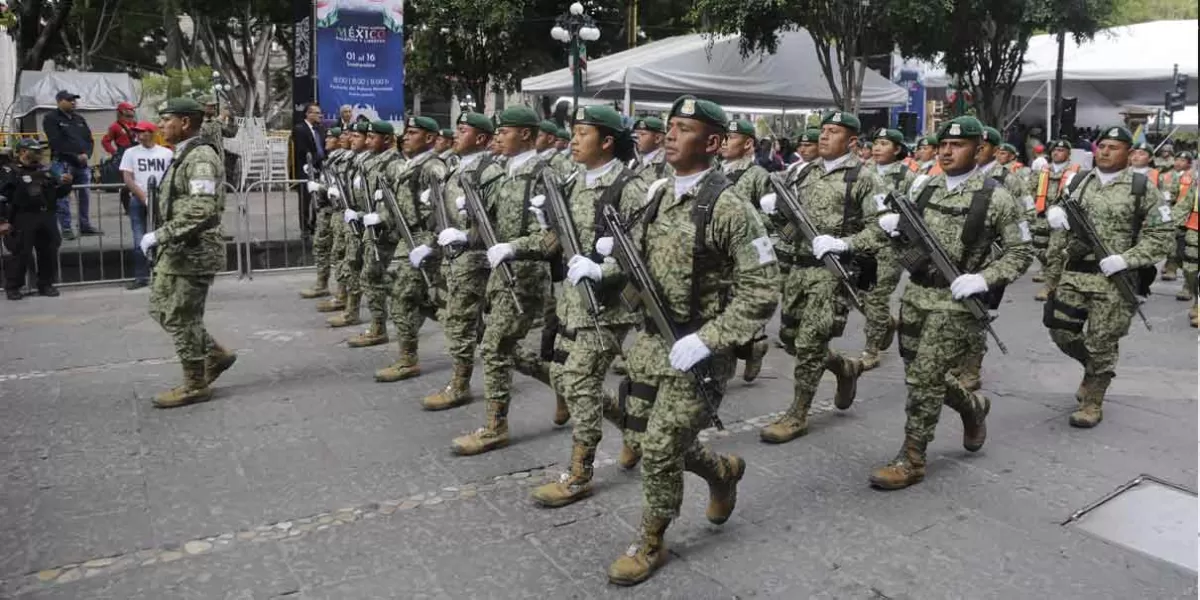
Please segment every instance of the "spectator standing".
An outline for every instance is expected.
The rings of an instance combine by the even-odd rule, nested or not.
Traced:
[[[94,142],[90,128],[84,118],[76,112],[76,102],[79,96],[66,90],[61,90],[56,93],[57,110],[48,113],[43,119],[43,129],[48,139],[53,161],[58,164],[63,172],[71,174],[75,186],[88,186],[92,180],[88,162],[94,150]],[[80,235],[102,235],[101,231],[91,226],[89,216],[90,195],[86,188],[76,188],[78,206]],[[70,240],[75,238],[72,225],[68,192],[57,199],[57,212],[63,239]]]
[[[310,157],[314,167],[319,169],[325,156],[325,130],[321,122],[322,112],[318,103],[310,103],[305,107],[305,119],[293,128],[291,140],[293,159],[292,179],[305,179],[309,176],[303,171]],[[310,214],[311,194],[305,185],[299,186],[299,212],[301,232],[310,236],[315,228],[314,215]]]
[[[147,219],[151,178],[160,183],[174,156],[172,150],[156,144],[157,128],[154,124],[145,121],[134,124],[132,128],[139,144],[125,150],[120,164],[120,168],[126,188],[131,196],[128,211],[134,244],[133,255],[133,280],[126,289],[134,290],[148,285],[149,271],[147,258],[138,245],[147,230]]]
[[[101,164],[101,176],[103,184],[123,183],[120,168],[123,153],[126,149],[137,144],[137,134],[132,131],[137,122],[135,108],[131,103],[123,102],[117,105],[117,118],[108,128],[101,140],[101,145],[110,158]],[[125,211],[129,212],[130,193],[127,188],[120,191],[120,202]]]
[[[353,112],[353,108],[348,103],[339,107],[339,119],[336,125],[339,128],[343,131],[349,131],[351,126],[355,123]]]

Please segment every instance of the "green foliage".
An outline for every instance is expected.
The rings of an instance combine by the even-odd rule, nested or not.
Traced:
[[[1178,20],[1197,19],[1200,14],[1200,8],[1195,0],[1118,0],[1111,21],[1114,25],[1126,25],[1161,20]]]

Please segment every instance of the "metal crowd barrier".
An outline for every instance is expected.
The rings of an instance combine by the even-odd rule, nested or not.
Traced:
[[[301,214],[299,196],[308,180],[300,179],[274,180],[268,179],[250,183],[241,190],[241,209],[245,233],[246,276],[252,278],[254,271],[284,271],[311,268],[313,264],[310,236],[305,232],[302,223],[308,216]]]

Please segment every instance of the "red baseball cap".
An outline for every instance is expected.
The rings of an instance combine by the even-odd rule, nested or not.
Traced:
[[[154,124],[147,121],[140,121],[130,128],[135,131],[145,131],[153,133],[157,132],[157,128]]]
[[[132,111],[137,109],[132,103],[126,102],[122,102],[117,105],[116,110],[119,111]]]

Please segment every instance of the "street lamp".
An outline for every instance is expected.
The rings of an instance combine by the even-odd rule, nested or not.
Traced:
[[[569,65],[572,70],[573,82],[573,102],[571,114],[572,124],[578,106],[583,84],[583,72],[581,65],[586,55],[585,42],[597,41],[600,37],[600,31],[591,17],[584,14],[584,6],[579,2],[575,2],[570,5],[567,13],[557,18],[556,24],[551,30],[550,34],[553,39],[569,45]]]
[[[218,114],[220,110],[221,96],[221,92],[227,92],[231,90],[231,85],[225,81],[220,72],[214,70],[212,73],[212,93],[218,107]]]

